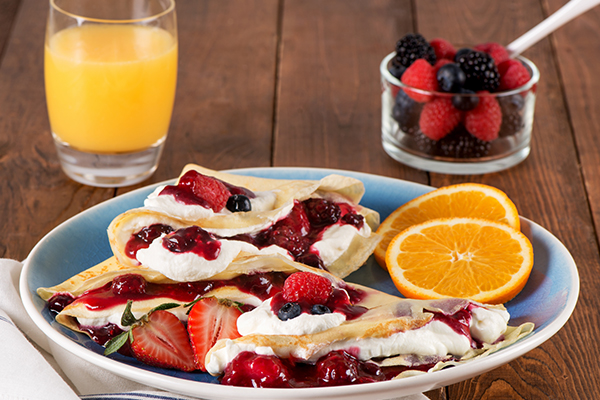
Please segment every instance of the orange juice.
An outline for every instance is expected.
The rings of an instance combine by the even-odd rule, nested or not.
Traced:
[[[142,150],[162,140],[166,135],[170,122],[175,93],[177,70],[177,39],[164,29],[137,25],[106,25],[88,24],[61,30],[47,39],[45,50],[45,80],[48,112],[53,133],[70,146],[81,151],[97,153],[118,153]]]

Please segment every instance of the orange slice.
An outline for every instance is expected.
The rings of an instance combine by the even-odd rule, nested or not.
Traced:
[[[528,238],[519,231],[505,224],[478,218],[442,218],[428,221],[408,228],[396,236],[389,245],[386,257],[386,261],[391,278],[400,292],[408,298],[431,299],[451,297],[466,298],[484,303],[497,304],[509,301],[521,291],[527,280],[533,266],[533,248]]]
[[[391,240],[399,233],[410,226],[437,218],[468,217],[481,218],[501,222],[520,230],[520,223],[517,208],[504,192],[494,187],[475,183],[466,183],[443,187],[416,198],[398,208],[382,222],[377,231],[383,238],[374,251],[375,259],[382,268],[386,268],[385,258],[386,250]]]

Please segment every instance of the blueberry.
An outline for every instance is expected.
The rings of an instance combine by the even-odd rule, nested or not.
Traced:
[[[456,62],[460,57],[469,53],[473,51],[472,49],[468,48],[462,48],[457,51],[454,59],[455,59]]]
[[[327,306],[320,304],[316,304],[312,306],[311,310],[311,314],[316,315],[321,315],[331,313],[331,311]]]
[[[436,76],[440,89],[445,92],[450,92],[455,93],[459,91],[464,85],[466,81],[466,76],[463,70],[457,64],[453,63],[449,63],[442,66],[438,71]]]
[[[396,57],[395,57],[389,65],[388,69],[391,74],[398,79],[402,79],[401,78],[403,74],[406,69],[406,67],[400,64]]]
[[[452,96],[452,103],[454,107],[462,111],[468,111],[473,109],[477,106],[479,102],[479,98],[474,91],[462,88],[457,93],[461,95]],[[472,94],[472,97],[467,95]]]
[[[227,202],[226,207],[228,210],[234,213],[237,212],[244,212],[251,211],[251,203],[248,197],[244,195],[240,194],[235,194],[230,196]]]
[[[278,312],[278,317],[280,320],[285,321],[298,317],[302,312],[301,306],[297,303],[293,302],[285,303]]]

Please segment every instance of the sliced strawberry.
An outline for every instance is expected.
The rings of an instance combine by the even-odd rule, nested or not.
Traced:
[[[183,175],[178,182],[178,186],[183,187],[189,190],[199,199],[203,200],[204,205],[216,212],[221,211],[226,205],[227,201],[231,195],[225,184],[219,180],[213,177],[204,175],[194,170],[190,170]]]
[[[194,355],[185,326],[174,314],[164,310],[157,310],[150,313],[147,318],[143,319],[131,329],[131,349],[136,358],[147,364],[163,368],[170,368],[185,371],[193,371],[195,369]]]
[[[232,302],[228,300],[211,297],[201,299],[193,305],[188,316],[188,331],[194,353],[197,368],[205,371],[205,358],[207,353],[219,339],[234,339],[241,336],[237,329],[237,319],[242,313],[238,307]]]

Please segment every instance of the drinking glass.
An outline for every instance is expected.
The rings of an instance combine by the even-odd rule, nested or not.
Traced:
[[[174,0],[51,0],[45,42],[45,86],[48,112],[52,134],[62,168],[68,176],[78,182],[92,186],[113,187],[132,185],[148,178],[157,168],[170,123],[175,94],[178,50],[176,17]]]

